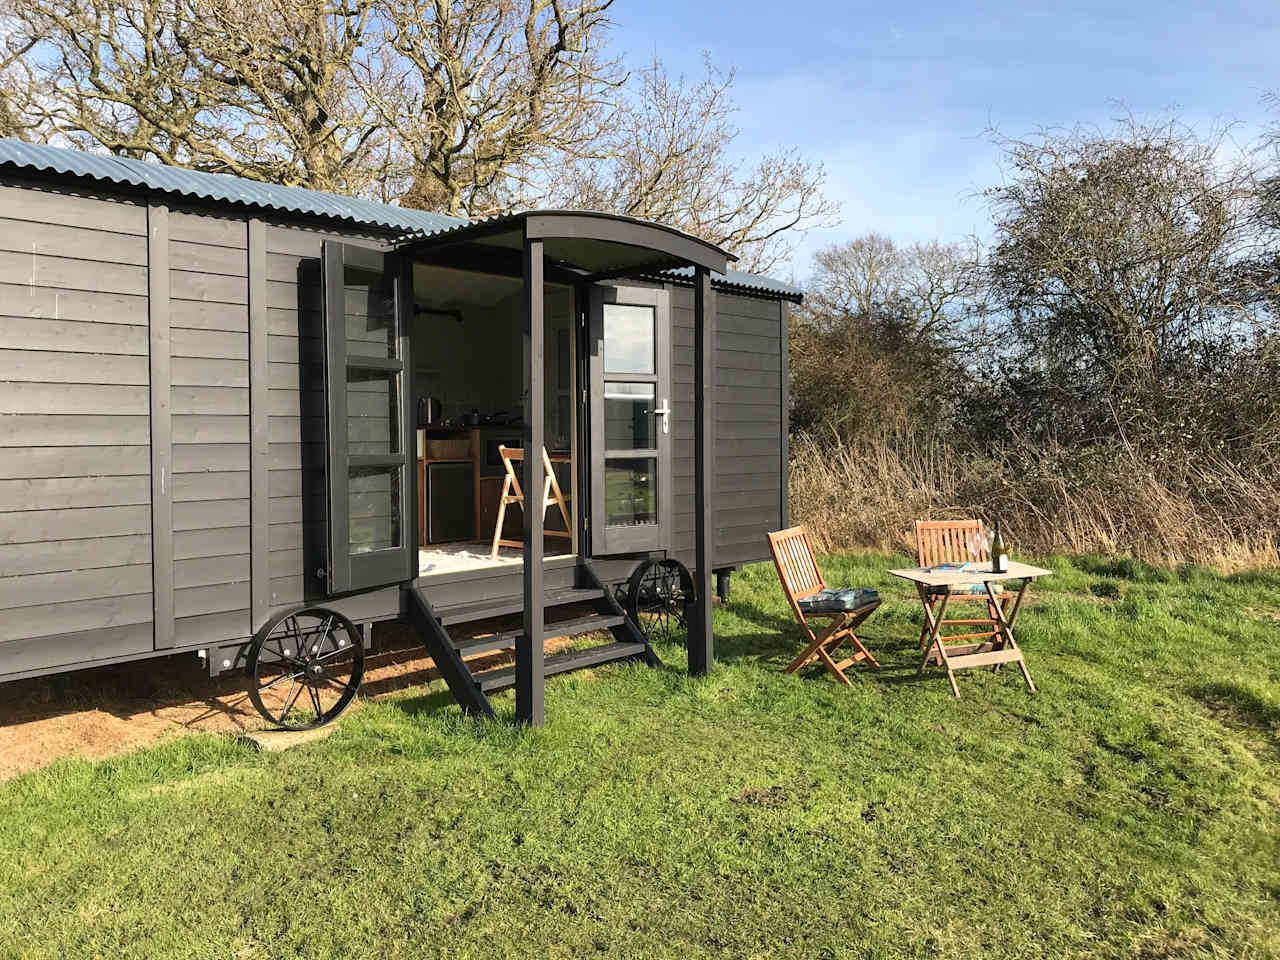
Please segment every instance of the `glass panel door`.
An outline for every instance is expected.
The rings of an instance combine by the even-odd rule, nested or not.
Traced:
[[[590,340],[592,486],[591,523],[593,555],[603,555],[666,549],[669,536],[671,511],[670,454],[670,331],[669,296],[665,290],[599,286],[592,288]]]
[[[411,580],[414,570],[413,505],[409,453],[411,449],[405,357],[411,356],[404,313],[406,298],[400,294],[399,262],[392,256],[337,242],[324,243],[327,476],[329,543],[327,581],[330,594]]]

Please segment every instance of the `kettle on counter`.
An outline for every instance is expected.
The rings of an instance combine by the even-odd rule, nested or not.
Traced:
[[[419,399],[418,410],[418,421],[420,425],[433,425],[439,423],[442,418],[442,405],[440,399],[432,396],[424,396]]]

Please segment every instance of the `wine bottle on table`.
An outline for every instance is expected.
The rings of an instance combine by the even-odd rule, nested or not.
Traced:
[[[1006,573],[1009,569],[1007,552],[1003,538],[999,519],[996,519],[990,550],[992,562],[992,571],[996,573]]]

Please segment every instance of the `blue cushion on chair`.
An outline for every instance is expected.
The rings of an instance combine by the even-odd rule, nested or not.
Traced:
[[[868,588],[832,589],[828,588],[798,601],[798,606],[803,613],[810,614],[848,612],[861,609],[881,600],[876,590]]]

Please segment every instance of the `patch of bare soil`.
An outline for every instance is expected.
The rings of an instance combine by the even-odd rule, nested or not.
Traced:
[[[37,768],[60,757],[73,755],[97,759],[194,731],[240,734],[267,726],[248,700],[245,672],[236,669],[211,679],[195,654],[184,654],[0,684],[0,781]],[[386,623],[375,626],[373,649],[366,656],[366,670],[360,697],[361,701],[437,680],[440,675],[414,635],[400,623]],[[485,635],[517,626],[510,617],[448,628],[455,639]],[[469,659],[473,671],[501,666],[513,660],[507,651]],[[545,645],[549,654],[569,645],[569,639],[557,637]],[[359,700],[350,709],[359,709]]]

